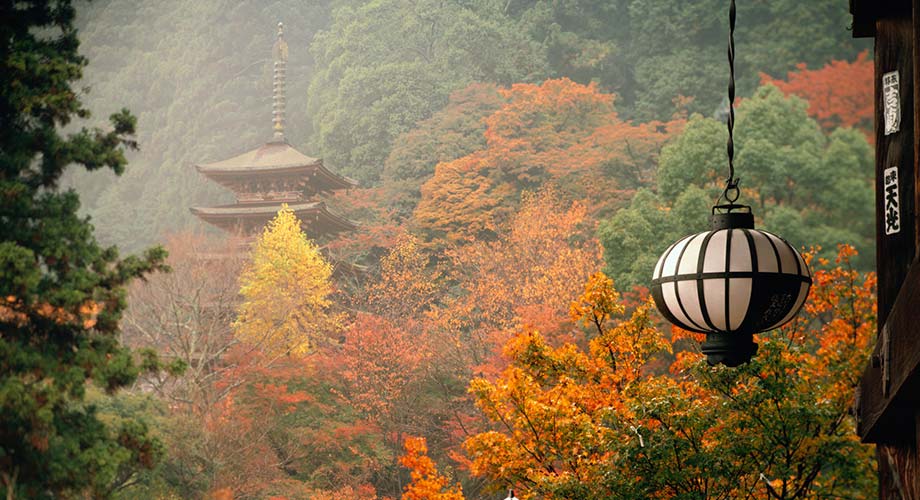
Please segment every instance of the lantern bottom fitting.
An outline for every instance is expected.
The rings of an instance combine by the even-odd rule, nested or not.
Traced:
[[[721,363],[730,367],[736,367],[751,360],[758,350],[758,345],[753,342],[753,334],[735,333],[707,333],[705,342],[701,343],[701,350],[707,357],[707,362],[711,367]]]

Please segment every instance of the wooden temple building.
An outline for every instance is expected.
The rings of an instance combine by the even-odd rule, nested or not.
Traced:
[[[293,210],[302,223],[303,229],[311,239],[320,240],[339,233],[356,229],[358,224],[331,211],[324,202],[316,199],[322,194],[355,187],[358,182],[332,172],[324,166],[322,160],[305,155],[290,145],[284,136],[285,114],[285,73],[288,48],[284,39],[283,26],[279,22],[277,39],[273,48],[274,69],[273,78],[273,136],[270,141],[254,149],[224,160],[196,165],[197,172],[230,190],[236,195],[236,203],[210,207],[191,207],[191,212],[202,220],[234,235],[249,240],[258,235],[284,204]],[[361,267],[335,261],[336,271],[358,271]]]
[[[234,192],[237,200],[234,204],[211,207],[193,207],[190,211],[203,220],[228,232],[246,235],[255,235],[276,215],[282,204],[286,203],[293,210],[304,225],[304,229],[311,238],[356,229],[356,223],[330,212],[322,201],[310,201],[321,193],[354,187],[354,181],[335,174],[324,167],[321,160],[305,156],[282,140],[269,142],[255,149],[226,160],[196,165],[197,171]]]
[[[877,444],[879,499],[920,499],[920,259],[920,204],[920,84],[920,0],[850,0],[853,36],[874,38],[874,83],[875,87],[877,255],[878,285],[878,326],[876,347],[858,388],[855,405],[858,434],[863,441]]]

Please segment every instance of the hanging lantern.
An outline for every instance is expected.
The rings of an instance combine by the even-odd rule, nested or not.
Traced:
[[[655,267],[652,284],[652,294],[658,308],[668,321],[687,330],[708,334],[702,348],[709,363],[736,366],[749,360],[756,352],[757,346],[753,341],[753,334],[777,328],[792,319],[801,308],[807,296],[812,282],[807,264],[793,246],[783,239],[768,232],[755,229],[753,217],[748,207],[737,205],[723,205],[715,209],[710,221],[711,230],[685,237],[670,246],[663,254]]]
[[[737,366],[750,360],[757,350],[757,344],[753,342],[753,334],[777,328],[794,318],[805,302],[812,282],[807,264],[793,246],[780,237],[754,228],[754,218],[749,206],[736,204],[740,191],[733,166],[734,84],[734,46],[735,4],[732,0],[729,13],[730,31],[728,57],[730,66],[728,128],[728,144],[729,176],[724,190],[710,216],[710,230],[680,239],[665,251],[654,269],[651,292],[658,308],[668,321],[687,330],[706,334],[706,340],[701,347],[710,365],[721,364]]]

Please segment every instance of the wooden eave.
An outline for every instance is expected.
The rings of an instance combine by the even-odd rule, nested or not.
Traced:
[[[328,170],[319,159],[316,164],[286,165],[272,167],[260,167],[229,169],[211,168],[201,165],[195,166],[199,173],[231,190],[235,190],[241,185],[261,179],[274,178],[307,179],[313,187],[312,191],[325,192],[357,187],[358,181],[334,173]]]
[[[225,160],[195,165],[196,170],[210,179],[233,190],[244,184],[258,179],[277,178],[308,179],[315,185],[313,190],[318,192],[352,188],[358,185],[357,181],[337,174],[326,168],[321,159],[306,156],[285,142],[269,142],[257,148]]]
[[[236,222],[244,220],[253,222],[257,225],[267,224],[277,213],[281,206],[275,202],[268,204],[238,204],[213,207],[194,207],[190,208],[191,213],[211,224],[224,229],[231,228]],[[324,233],[345,231],[357,229],[358,223],[329,211],[324,202],[304,203],[292,204],[288,206],[303,223],[310,227],[322,226],[331,229]]]

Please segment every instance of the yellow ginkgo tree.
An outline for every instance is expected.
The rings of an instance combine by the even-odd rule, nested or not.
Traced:
[[[236,337],[241,341],[257,347],[268,355],[305,355],[320,334],[329,332],[338,326],[339,318],[330,310],[333,287],[331,282],[332,266],[323,257],[318,247],[301,229],[301,223],[292,210],[284,204],[276,216],[266,227],[255,245],[251,257],[240,277],[240,290],[243,300],[233,326]]]

